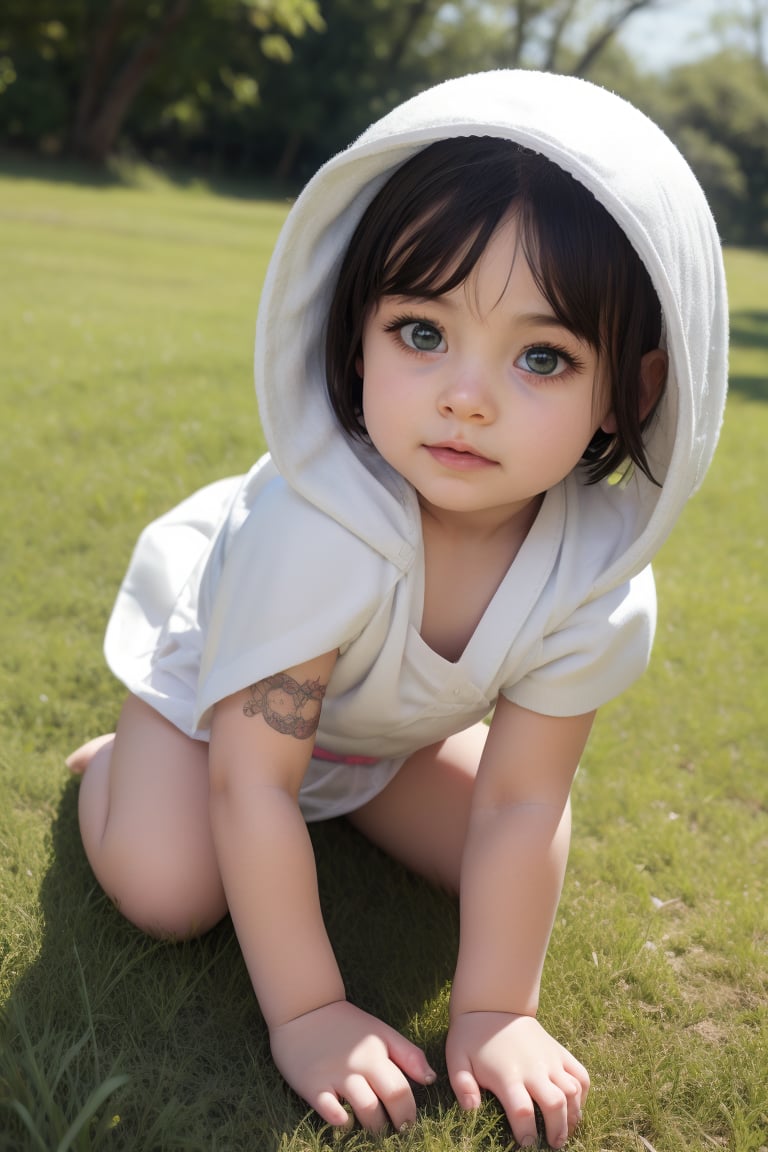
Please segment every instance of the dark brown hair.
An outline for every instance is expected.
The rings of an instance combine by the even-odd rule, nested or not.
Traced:
[[[366,438],[362,415],[362,381],[356,369],[366,316],[385,294],[436,298],[458,287],[469,276],[501,221],[512,208],[518,216],[522,246],[538,287],[561,323],[598,352],[602,376],[610,383],[611,408],[617,420],[616,434],[598,430],[582,457],[590,484],[635,464],[652,480],[642,436],[654,412],[640,420],[642,355],[658,347],[661,336],[661,309],[649,275],[620,227],[585,187],[545,157],[505,140],[489,137],[460,137],[438,142],[419,152],[394,173],[365,211],[345,254],[329,314],[326,342],[326,370],[329,398],[342,427],[352,436]]]

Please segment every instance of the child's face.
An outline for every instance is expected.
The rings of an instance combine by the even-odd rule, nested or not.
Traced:
[[[384,296],[365,322],[359,371],[363,378],[363,412],[368,436],[381,455],[417,489],[423,506],[459,513],[496,512],[501,520],[514,515],[572,471],[609,411],[598,382],[598,352],[561,325],[539,291],[517,239],[517,225],[513,217],[500,226],[468,280],[453,291],[434,300]]]

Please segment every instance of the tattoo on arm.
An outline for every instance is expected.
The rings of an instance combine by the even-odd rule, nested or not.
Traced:
[[[287,673],[280,673],[266,678],[250,687],[250,697],[243,706],[243,713],[249,717],[261,714],[269,726],[280,733],[302,739],[312,737],[318,728],[322,703],[327,687],[319,681],[306,681],[300,685]]]

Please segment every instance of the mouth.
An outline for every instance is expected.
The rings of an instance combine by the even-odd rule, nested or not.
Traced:
[[[483,455],[469,445],[461,441],[447,441],[434,444],[424,444],[426,449],[436,462],[449,469],[461,471],[469,471],[498,466],[497,462]]]

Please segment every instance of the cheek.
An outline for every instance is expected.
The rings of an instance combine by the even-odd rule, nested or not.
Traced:
[[[571,444],[577,452],[579,458],[600,428],[606,426],[613,418],[610,395],[597,380],[592,387],[586,388],[571,397],[571,402],[563,408],[557,421],[557,429],[554,436],[561,445]]]
[[[603,379],[598,374],[593,387],[592,414],[592,435],[601,428],[607,432],[616,432],[615,419],[613,412],[613,400],[611,384],[609,380]]]
[[[382,415],[381,411],[380,394],[375,386],[372,373],[362,376],[362,386],[361,393],[363,420],[369,437],[375,446]]]
[[[363,417],[368,435],[375,448],[387,459],[407,437],[413,415],[412,394],[405,383],[378,361],[373,362],[368,358],[362,388]]]
[[[538,412],[535,425],[529,428],[528,444],[533,468],[537,459],[550,461],[565,474],[578,464],[599,426],[603,410],[602,406],[593,408],[591,394],[583,394],[572,403],[565,403],[554,408]]]
[[[356,366],[362,381],[362,403],[367,424],[369,419],[386,422],[391,417],[393,409],[397,410],[403,403],[407,389],[407,383],[396,359],[386,345],[376,341],[370,341],[364,345],[363,351],[356,361]]]
[[[391,408],[378,402],[378,398],[374,396],[364,386],[363,393],[363,420],[368,438],[372,446],[387,462],[392,463],[397,453],[397,446],[399,439],[393,425],[391,414]]]

